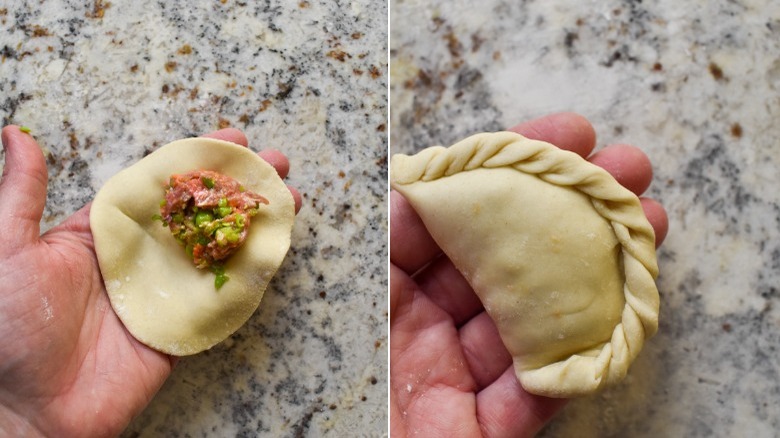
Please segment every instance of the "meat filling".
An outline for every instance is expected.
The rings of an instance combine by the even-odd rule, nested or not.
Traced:
[[[239,248],[246,239],[251,218],[256,215],[261,204],[268,204],[268,200],[262,196],[247,190],[235,179],[217,172],[206,170],[197,170],[182,174],[172,175],[165,189],[165,197],[160,206],[160,217],[164,225],[168,227],[174,236],[183,246],[197,268],[210,270],[216,274],[215,285],[218,289],[228,278],[224,273],[223,262]]]

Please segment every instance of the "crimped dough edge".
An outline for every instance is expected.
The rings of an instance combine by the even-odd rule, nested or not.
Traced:
[[[622,186],[605,170],[587,161],[573,152],[562,150],[546,142],[529,139],[512,132],[496,132],[473,135],[449,147],[436,146],[425,149],[414,155],[394,155],[391,161],[391,186],[403,194],[405,187],[415,183],[435,180],[479,168],[493,168],[508,167],[535,176],[548,183],[577,190],[590,198],[594,210],[609,222],[622,249],[621,254],[625,278],[624,289],[625,304],[620,323],[616,325],[609,340],[596,348],[589,348],[567,358],[536,369],[527,369],[515,359],[515,370],[520,383],[528,392],[549,397],[570,397],[592,394],[623,379],[631,363],[641,350],[645,341],[657,332],[660,299],[655,281],[658,274],[654,231],[644,214],[637,196]]]

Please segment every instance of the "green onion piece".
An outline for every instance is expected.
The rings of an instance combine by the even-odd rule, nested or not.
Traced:
[[[241,214],[237,214],[235,217],[235,225],[238,226],[242,231],[245,225],[245,220],[246,220],[245,216]]]
[[[225,273],[224,266],[220,264],[216,265],[212,265],[210,268],[211,272],[215,274],[215,280],[214,284],[216,289],[220,289],[224,283],[228,281],[229,277]]]
[[[218,202],[218,207],[225,208],[223,207],[228,207],[228,202],[227,198],[221,198]]]
[[[204,185],[208,188],[210,189],[214,188],[215,183],[213,179],[208,177],[201,177],[201,180]]]
[[[215,278],[214,284],[216,289],[220,289],[224,284],[226,282],[229,280],[229,277],[223,273],[224,274],[217,274]]]
[[[162,218],[160,214],[153,214],[151,217],[152,220],[155,221],[162,221]]]
[[[215,211],[219,217],[223,217],[223,218],[231,214],[232,212],[232,208],[228,207],[218,207]]]
[[[216,243],[220,246],[225,246],[227,243],[227,238],[225,234],[225,229],[227,228],[220,228],[216,231],[215,235],[215,239]]]
[[[26,126],[20,126],[19,129],[21,132],[29,134],[31,132],[31,128],[30,128]]]
[[[172,218],[175,223],[181,223],[184,221],[184,217],[182,213],[177,213],[173,215]]]
[[[228,242],[233,243],[237,242],[239,239],[239,233],[234,229],[230,227],[222,227],[217,230],[216,233],[215,239],[218,245],[223,246],[227,244]]]
[[[209,213],[204,211],[201,211],[195,214],[195,224],[199,227],[203,227],[204,225],[205,224],[210,222],[214,220],[213,216]]]
[[[228,241],[232,243],[236,243],[239,239],[240,235],[239,231],[231,227],[232,228],[228,228],[229,232],[225,233],[225,235]]]

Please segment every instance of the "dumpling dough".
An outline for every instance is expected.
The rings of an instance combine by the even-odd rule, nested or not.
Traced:
[[[658,271],[654,243],[654,232],[644,214],[637,197],[619,184],[604,170],[571,153],[544,142],[531,140],[510,132],[476,134],[448,148],[438,146],[426,149],[413,156],[395,155],[391,162],[391,185],[408,199],[432,236],[477,293],[513,359],[516,374],[523,387],[531,393],[553,397],[568,397],[590,394],[621,380],[646,340],[658,330],[659,295],[655,283]]]
[[[228,142],[204,138],[190,138],[169,143],[111,178],[98,193],[91,207],[90,221],[100,268],[112,307],[132,335],[146,345],[171,355],[191,355],[207,349],[228,337],[242,325],[256,309],[269,282],[281,264],[288,250],[295,213],[292,195],[273,167],[247,148]],[[225,270],[230,279],[219,290],[215,289],[214,274],[207,270],[196,269],[191,260],[169,230],[153,217],[159,210],[164,194],[164,185],[172,174],[183,173],[198,169],[213,170],[233,177],[248,189],[267,198],[270,204],[260,206],[260,212],[252,220],[245,244],[225,263]]]

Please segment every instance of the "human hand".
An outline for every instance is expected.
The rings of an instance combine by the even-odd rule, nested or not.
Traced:
[[[433,240],[419,217],[402,195],[394,191],[390,194],[390,254],[391,260],[390,283],[390,410],[391,432],[393,436],[499,436],[532,436],[564,405],[565,400],[541,397],[525,392],[515,376],[511,357],[504,346],[495,326],[472,289]],[[653,178],[649,159],[637,148],[626,145],[611,145],[592,155],[595,144],[595,131],[586,119],[573,114],[563,112],[519,125],[510,130],[531,138],[545,141],[575,152],[607,170],[618,182],[638,195],[646,190]],[[669,228],[664,208],[654,200],[642,198],[641,204],[656,234],[656,246],[661,244]]]
[[[149,348],[132,337],[111,308],[97,263],[89,222],[89,204],[41,237],[39,225],[46,200],[47,171],[43,154],[34,139],[14,125],[2,130],[2,141],[5,152],[5,165],[0,186],[0,222],[3,226],[0,242],[0,346],[0,436],[113,436],[122,431],[133,417],[144,408],[171,372],[176,358]],[[258,154],[275,167],[281,178],[286,177],[290,167],[287,159],[280,151],[266,150]],[[206,136],[247,146],[247,138],[237,129],[223,129]],[[301,206],[301,195],[291,187],[297,213]]]

